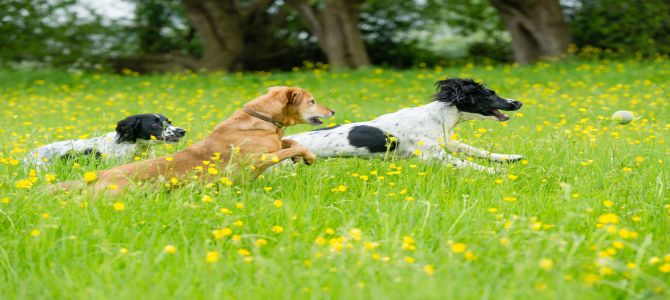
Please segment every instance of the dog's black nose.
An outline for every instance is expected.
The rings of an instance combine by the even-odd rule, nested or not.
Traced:
[[[511,101],[511,102],[514,107],[514,109],[520,109],[522,107],[523,103],[519,101],[513,100],[515,101]]]
[[[331,116],[334,116],[336,112],[333,110],[331,110]]]
[[[185,135],[186,131],[183,129],[179,128],[174,130],[175,134],[181,137],[182,137]]]

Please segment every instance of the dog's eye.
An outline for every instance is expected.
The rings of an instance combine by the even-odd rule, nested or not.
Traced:
[[[313,99],[308,102],[311,104],[315,104],[315,100]]]

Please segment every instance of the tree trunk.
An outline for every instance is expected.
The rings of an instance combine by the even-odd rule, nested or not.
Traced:
[[[512,38],[512,43],[515,59],[518,63],[525,64],[534,62],[542,58],[560,56],[566,49],[570,41],[569,27],[565,20],[558,0],[490,0],[501,16]]]
[[[183,4],[188,17],[196,31],[200,34],[203,50],[202,56],[199,61],[199,68],[211,70],[220,69],[230,70],[240,59],[244,49],[242,16],[236,13],[231,1],[203,0],[182,0]]]
[[[353,0],[324,0],[323,8],[319,8],[315,5],[310,5],[310,1],[306,0],[289,0],[288,2],[296,8],[303,22],[314,36],[316,36],[320,47],[327,57],[330,65],[335,68],[354,68],[370,65],[370,61],[367,51],[363,42],[361,33],[358,27],[358,21],[359,7],[365,1]]]

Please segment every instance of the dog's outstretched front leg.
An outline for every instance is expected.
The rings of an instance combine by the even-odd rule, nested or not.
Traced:
[[[488,159],[493,161],[500,162],[515,162],[523,159],[523,156],[514,154],[502,154],[494,153],[465,144],[455,140],[451,140],[445,144],[445,148],[450,151],[453,152],[465,153],[467,155],[479,157]]]
[[[281,142],[282,149],[290,148],[295,147],[300,147],[300,145],[297,141],[290,139],[282,139]]]
[[[305,163],[309,165],[313,164],[316,160],[316,155],[307,149],[301,146],[292,147],[283,149],[276,152],[270,153],[267,155],[271,158],[269,160],[261,161],[257,162],[254,166],[258,174],[260,174],[266,169],[271,166],[288,158],[300,157]]]
[[[497,173],[496,169],[489,167],[483,166],[473,162],[454,157],[450,155],[446,155],[446,156],[443,161],[448,164],[452,165],[459,169],[470,168],[480,171],[484,171],[490,174],[494,174]]]
[[[442,149],[440,149],[439,145],[432,145],[428,146],[424,145],[424,146],[418,149],[413,150],[414,154],[427,161],[432,160],[439,160],[446,164],[448,164],[460,169],[466,168],[470,168],[475,169],[479,171],[484,171],[490,174],[496,174],[496,169],[490,167],[486,167],[470,161],[460,159],[448,154]]]
[[[294,148],[301,147],[299,143],[297,141],[289,139],[282,139],[281,142],[282,149]],[[294,163],[299,163],[304,160],[303,159],[301,156],[293,156],[291,158]]]

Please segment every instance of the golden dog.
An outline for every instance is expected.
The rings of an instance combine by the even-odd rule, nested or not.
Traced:
[[[251,170],[251,177],[255,178],[271,165],[287,158],[302,159],[308,164],[314,163],[316,156],[293,140],[282,140],[285,126],[308,123],[314,125],[322,124],[321,118],[331,117],[335,112],[327,107],[317,104],[313,96],[305,90],[295,87],[271,87],[267,93],[244,105],[243,110],[238,110],[229,118],[218,124],[205,139],[171,155],[132,163],[97,172],[97,181],[93,183],[94,193],[106,191],[112,194],[117,194],[124,190],[132,181],[145,181],[161,176],[165,178],[179,178],[204,167],[202,162],[209,161],[218,165],[213,167],[239,172],[243,162],[248,162]],[[83,182],[80,181],[60,183],[60,188],[67,189]],[[210,179],[215,176],[202,171],[204,179]]]

